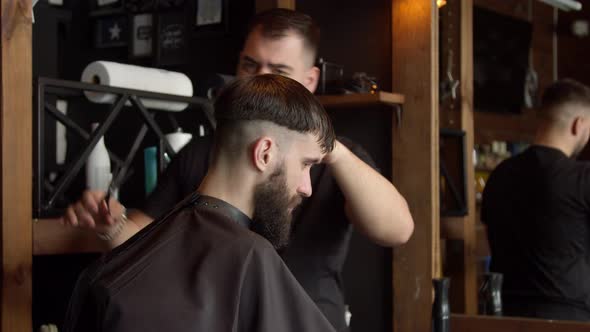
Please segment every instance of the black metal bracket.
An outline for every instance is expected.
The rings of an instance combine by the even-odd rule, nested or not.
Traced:
[[[463,216],[468,214],[467,200],[467,186],[466,169],[467,165],[465,143],[465,132],[461,130],[457,130],[445,128],[440,128],[440,139],[442,144],[443,138],[455,139],[460,146],[460,160],[458,165],[460,168],[460,178],[456,179],[449,173],[442,150],[439,146],[440,153],[439,164],[440,175],[444,180],[455,205],[455,208],[446,210],[442,210],[442,202],[443,196],[441,192],[441,216]]]
[[[165,151],[171,158],[175,153],[153,117],[157,111],[149,110],[144,106],[142,99],[151,99],[175,102],[182,102],[197,106],[204,112],[211,127],[215,128],[212,104],[208,99],[196,97],[188,97],[137,90],[55,79],[40,77],[37,84],[37,114],[35,123],[34,158],[34,208],[33,215],[38,218],[43,217],[45,213],[54,209],[57,199],[62,196],[87,160],[92,150],[118,117],[125,104],[130,101],[134,109],[140,113],[144,123],[134,141],[130,151],[124,161],[113,154],[109,151],[109,155],[118,170],[115,179],[117,183],[121,183],[131,162],[148,130],[154,131],[160,142],[159,154],[162,161]],[[45,113],[88,142],[82,152],[66,165],[64,175],[60,177],[54,185],[49,184],[45,179],[44,150],[43,140],[45,136]],[[108,112],[104,121],[91,133],[87,132],[74,121],[57,110],[55,106],[50,103],[46,102],[46,95],[61,95],[71,93],[72,90],[80,93],[87,91],[107,93],[116,95],[117,99]],[[50,191],[47,195],[44,188]]]

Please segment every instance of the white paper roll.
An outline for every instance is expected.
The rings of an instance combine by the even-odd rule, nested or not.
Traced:
[[[189,78],[185,75],[181,73],[152,68],[143,67],[106,61],[97,61],[89,64],[83,71],[81,80],[82,82],[98,84],[116,87],[133,89],[191,97],[193,94],[193,87]],[[184,110],[189,104],[185,103],[173,102],[149,99],[141,99],[144,104],[147,108],[176,112]],[[116,96],[112,94],[85,91],[85,95],[90,101],[103,104],[113,104],[116,100]]]

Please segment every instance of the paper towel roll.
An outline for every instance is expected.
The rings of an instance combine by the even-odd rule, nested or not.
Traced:
[[[106,61],[96,61],[89,64],[84,70],[81,77],[82,82],[98,84],[116,87],[133,89],[191,97],[193,94],[193,88],[190,79],[185,75],[181,73],[152,68],[143,67]],[[141,100],[147,108],[176,112],[184,110],[188,105],[187,103],[172,102],[142,98]],[[90,101],[103,104],[113,104],[116,100],[116,96],[112,94],[85,91],[85,95]]]

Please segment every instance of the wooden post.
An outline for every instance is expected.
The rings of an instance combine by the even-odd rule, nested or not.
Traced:
[[[468,213],[464,218],[464,230],[463,239],[464,243],[463,258],[463,291],[464,313],[469,314],[477,314],[477,269],[475,257],[476,236],[475,229],[475,212],[476,208],[475,199],[475,181],[473,157],[474,141],[474,118],[473,114],[474,110],[473,95],[473,0],[460,0],[461,4],[460,13],[461,13],[460,28],[461,33],[460,37],[461,113],[461,129],[465,131],[465,161],[466,159],[465,172],[467,185],[466,198]]]
[[[31,57],[32,43],[31,0],[1,0],[1,50],[0,117],[1,153],[0,166],[2,170],[0,199],[1,223],[1,246],[2,282],[0,324],[1,331],[32,331],[32,284],[31,280],[32,254],[32,112],[32,64]]]
[[[295,0],[256,0],[256,12],[259,12],[273,8],[285,8],[295,10]]]
[[[408,201],[415,224],[414,234],[407,244],[394,250],[393,261],[393,279],[394,299],[393,310],[394,332],[431,332],[431,307],[433,298],[432,278],[440,276],[439,193],[439,154],[438,92],[438,9],[434,0],[392,0],[392,23],[393,89],[406,96],[400,128],[394,123],[393,146],[393,182]]]

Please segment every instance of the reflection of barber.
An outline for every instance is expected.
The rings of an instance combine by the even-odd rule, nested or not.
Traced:
[[[487,224],[488,236],[492,257],[490,270],[504,274],[503,299],[504,314],[515,316],[526,316],[553,319],[590,320],[590,163],[575,160],[590,138],[590,88],[572,80],[561,80],[548,87],[543,96],[541,106],[538,112],[538,126],[535,140],[532,146],[520,154],[501,163],[492,173],[485,187],[481,211],[482,221]]]
[[[304,202],[295,219],[293,236],[287,249],[282,252],[282,257],[297,279],[338,331],[345,329],[341,272],[346,256],[351,234],[351,226],[349,221],[376,243],[389,246],[405,243],[413,232],[413,222],[406,201],[390,182],[373,169],[371,159],[363,149],[349,140],[343,139],[324,160],[324,164],[316,167],[312,171],[313,196]],[[269,73],[280,74],[294,79],[313,92],[317,87],[319,71],[314,62],[318,48],[319,30],[309,16],[287,9],[275,9],[257,15],[252,22],[239,61],[237,76],[241,77]],[[65,217],[66,223],[94,228],[99,232],[111,233],[113,239],[108,243],[112,247],[119,245],[194,190],[200,183],[207,169],[211,142],[207,138],[194,140],[185,147],[171,163],[142,211],[135,210],[129,213],[129,221],[123,227],[107,215],[98,214],[97,205],[104,193],[86,192],[81,201],[71,206]],[[109,204],[114,216],[119,216],[123,210],[122,205],[113,200]]]

